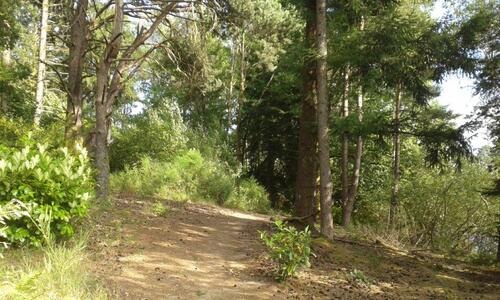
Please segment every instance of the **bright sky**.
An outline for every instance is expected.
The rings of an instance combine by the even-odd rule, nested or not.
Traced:
[[[473,80],[459,75],[453,74],[448,76],[441,84],[441,95],[437,98],[438,102],[448,107],[452,111],[460,116],[457,120],[457,125],[463,125],[467,120],[467,116],[472,114],[474,111],[474,106],[479,105],[479,97],[473,95]],[[474,149],[478,149],[486,145],[491,145],[488,139],[487,131],[484,127],[475,132],[468,133],[468,137],[471,137],[471,142]]]
[[[473,95],[473,80],[457,74],[451,74],[441,83],[441,95],[437,98],[438,102],[448,107],[452,111],[460,116],[457,120],[457,125],[463,125],[467,120],[467,116],[472,114],[475,106],[479,104],[480,98]],[[471,142],[474,150],[486,145],[491,145],[488,139],[487,131],[483,127],[477,132],[472,132],[467,135],[471,138]],[[440,0],[436,2],[431,14],[435,18],[439,18],[445,14],[444,1]]]

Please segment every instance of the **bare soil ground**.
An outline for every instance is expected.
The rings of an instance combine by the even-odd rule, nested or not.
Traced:
[[[313,250],[316,255],[310,267],[282,285],[273,279],[273,264],[267,259],[264,248],[259,239],[258,230],[270,230],[269,216],[245,213],[207,205],[162,201],[169,211],[164,216],[158,217],[151,212],[152,200],[116,197],[112,208],[108,209],[98,217],[96,233],[89,246],[92,253],[96,274],[116,299],[347,299],[500,299],[500,274],[499,270],[474,268],[463,263],[412,255],[376,244],[364,243],[360,244],[349,240],[330,243],[320,239],[314,241]],[[361,284],[348,279],[348,273],[355,269],[360,270],[367,276],[368,284]]]

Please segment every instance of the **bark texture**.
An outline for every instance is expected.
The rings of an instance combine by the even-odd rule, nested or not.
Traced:
[[[500,262],[500,225],[497,225],[497,246],[496,261],[497,263]]]
[[[400,132],[400,122],[401,100],[401,86],[399,83],[396,88],[395,98],[394,102],[394,106],[393,119],[395,127],[395,131],[393,137],[393,180],[391,194],[391,200],[389,222],[392,229],[395,225],[395,220],[397,215],[398,203],[399,205],[398,196],[399,191],[400,171],[400,150],[401,144],[399,130]]]
[[[110,41],[106,46],[105,50],[102,55],[99,62],[96,74],[96,99],[95,103],[96,117],[95,140],[95,162],[97,171],[96,182],[96,194],[97,198],[102,199],[107,197],[109,188],[109,173],[108,136],[108,111],[111,107],[110,103],[112,100],[108,92],[108,77],[113,61],[117,58],[122,42],[124,14],[123,13],[123,0],[117,0],[115,4],[115,13],[113,21],[112,35]]]
[[[317,43],[318,51],[317,74],[317,88],[318,110],[318,136],[319,154],[320,176],[320,184],[321,234],[329,239],[333,239],[333,229],[332,202],[332,186],[330,164],[329,133],[329,119],[327,79],[327,48],[326,25],[326,0],[316,0],[317,24]]]
[[[315,58],[311,56],[306,56],[304,62],[304,76],[302,106],[299,122],[300,126],[299,130],[298,153],[298,164],[296,182],[295,213],[296,217],[303,218],[304,225],[313,225],[315,222],[315,207],[317,172],[317,131],[316,120],[317,112],[316,107],[317,103],[316,94],[316,66],[317,62]],[[315,41],[317,32],[316,27],[316,5],[315,1],[306,0],[305,4],[307,8],[307,15],[305,33],[305,45],[306,49],[315,49],[316,45]]]
[[[342,141],[341,171],[342,185],[342,205],[343,207],[342,226],[346,227],[350,224],[359,185],[359,181],[361,169],[361,161],[363,153],[363,138],[360,134],[357,138],[355,155],[352,174],[349,181],[348,163],[349,157],[349,137],[344,133]],[[363,108],[364,96],[362,83],[362,79],[360,79],[358,84],[357,99],[357,115],[359,123],[361,124],[363,120]],[[349,113],[348,105],[349,79],[350,72],[349,67],[346,72],[345,85],[342,113],[342,117],[347,117]],[[360,31],[364,31],[365,20],[362,15],[360,23]]]
[[[344,204],[343,209],[343,214],[342,225],[347,226],[350,224],[352,213],[359,185],[360,174],[361,170],[361,165],[363,150],[363,138],[360,134],[357,138],[356,147],[356,151],[354,160],[353,171],[348,191],[347,200]],[[364,96],[362,86],[360,86],[358,90],[357,108],[358,112],[358,121],[361,123],[363,119],[363,104]]]
[[[341,136],[341,155],[340,159],[341,173],[341,202],[344,210],[349,200],[349,138],[348,133],[344,129]],[[341,118],[347,118],[349,114],[349,98],[350,68],[351,67],[347,66],[344,73],[344,87],[342,95],[341,108]]]
[[[70,33],[69,53],[68,72],[68,93],[66,111],[65,138],[70,143],[72,143],[81,136],[81,132],[83,124],[83,92],[82,85],[84,61],[87,48],[88,23],[86,19],[88,6],[88,0],[81,0],[77,2],[77,6],[70,21],[71,26]]]
[[[2,51],[2,64],[6,67],[10,67],[11,63],[11,51],[10,49],[6,49]],[[7,113],[8,109],[8,104],[5,98],[4,97],[0,97],[0,112],[4,114]]]
[[[133,58],[134,53],[148,40],[167,16],[176,6],[179,2],[171,2],[162,7],[158,14],[148,29],[141,28],[138,34],[130,45],[126,47],[122,47],[122,41],[124,21],[124,7],[123,0],[115,0],[115,14],[113,19],[112,32],[111,36],[99,61],[96,74],[96,91],[95,108],[96,112],[95,143],[95,163],[97,171],[96,182],[96,196],[101,199],[107,198],[109,187],[109,161],[108,146],[110,138],[111,120],[113,105],[123,86],[124,81],[133,76],[140,66],[150,53],[156,49],[154,45],[144,52],[141,57]]]
[[[49,6],[49,0],[43,0],[42,4],[41,21],[40,26],[39,45],[39,49],[37,78],[37,82],[35,98],[36,108],[34,118],[34,124],[39,125],[43,109],[44,85],[45,78],[46,72],[46,51],[48,22]]]

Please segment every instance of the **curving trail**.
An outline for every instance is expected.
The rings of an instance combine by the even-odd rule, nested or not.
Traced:
[[[108,284],[118,298],[131,299],[267,299],[279,297],[277,285],[268,277],[253,275],[249,266],[254,265],[254,258],[264,251],[258,239],[257,230],[269,228],[268,217],[252,214],[248,214],[206,205],[165,202],[171,210],[163,217],[156,217],[147,211],[149,202],[121,198],[116,200],[114,210],[102,216],[100,228],[106,233],[113,231],[115,236],[108,234],[107,242],[97,241],[94,246],[100,248],[101,256],[97,272]]]
[[[97,217],[96,232],[89,244],[93,257],[95,272],[115,299],[292,299],[500,299],[500,271],[494,269],[480,268],[430,255],[412,254],[368,241],[355,241],[339,237],[343,232],[337,232],[337,240],[332,244],[316,239],[312,250],[317,256],[311,260],[311,268],[301,272],[285,284],[275,282],[272,275],[273,267],[266,258],[263,246],[258,237],[258,231],[270,229],[269,216],[246,213],[202,204],[162,201],[169,211],[161,218],[150,212],[153,200],[119,197],[114,200],[113,207],[105,210]],[[363,271],[371,284],[361,286],[349,279],[349,273],[354,269]]]

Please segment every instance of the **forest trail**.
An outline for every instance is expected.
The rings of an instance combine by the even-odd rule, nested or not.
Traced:
[[[256,235],[257,231],[269,227],[268,222],[263,216],[247,214],[212,206],[174,202],[165,203],[169,210],[164,217],[157,217],[148,210],[148,206],[152,202],[119,198],[115,203],[114,211],[103,216],[101,227],[109,237],[107,242],[101,241],[97,243],[102,255],[97,272],[104,278],[120,299],[270,299],[277,291],[275,284],[267,278],[254,277],[248,273],[252,258],[264,250]]]
[[[120,197],[114,199],[113,207],[99,215],[95,237],[88,246],[94,254],[94,268],[97,275],[117,299],[346,299],[477,299],[496,299],[500,293],[500,272],[475,268],[455,262],[411,256],[379,245],[337,241],[332,245],[320,240],[314,242],[313,251],[317,256],[311,260],[312,266],[284,284],[277,283],[272,276],[272,267],[265,257],[264,247],[259,240],[258,230],[266,230],[270,228],[269,216],[247,213],[203,204],[162,201],[168,210],[164,216],[158,217],[151,212],[152,200]],[[369,285],[358,284],[349,280],[349,272],[354,269],[362,270],[369,280]]]

